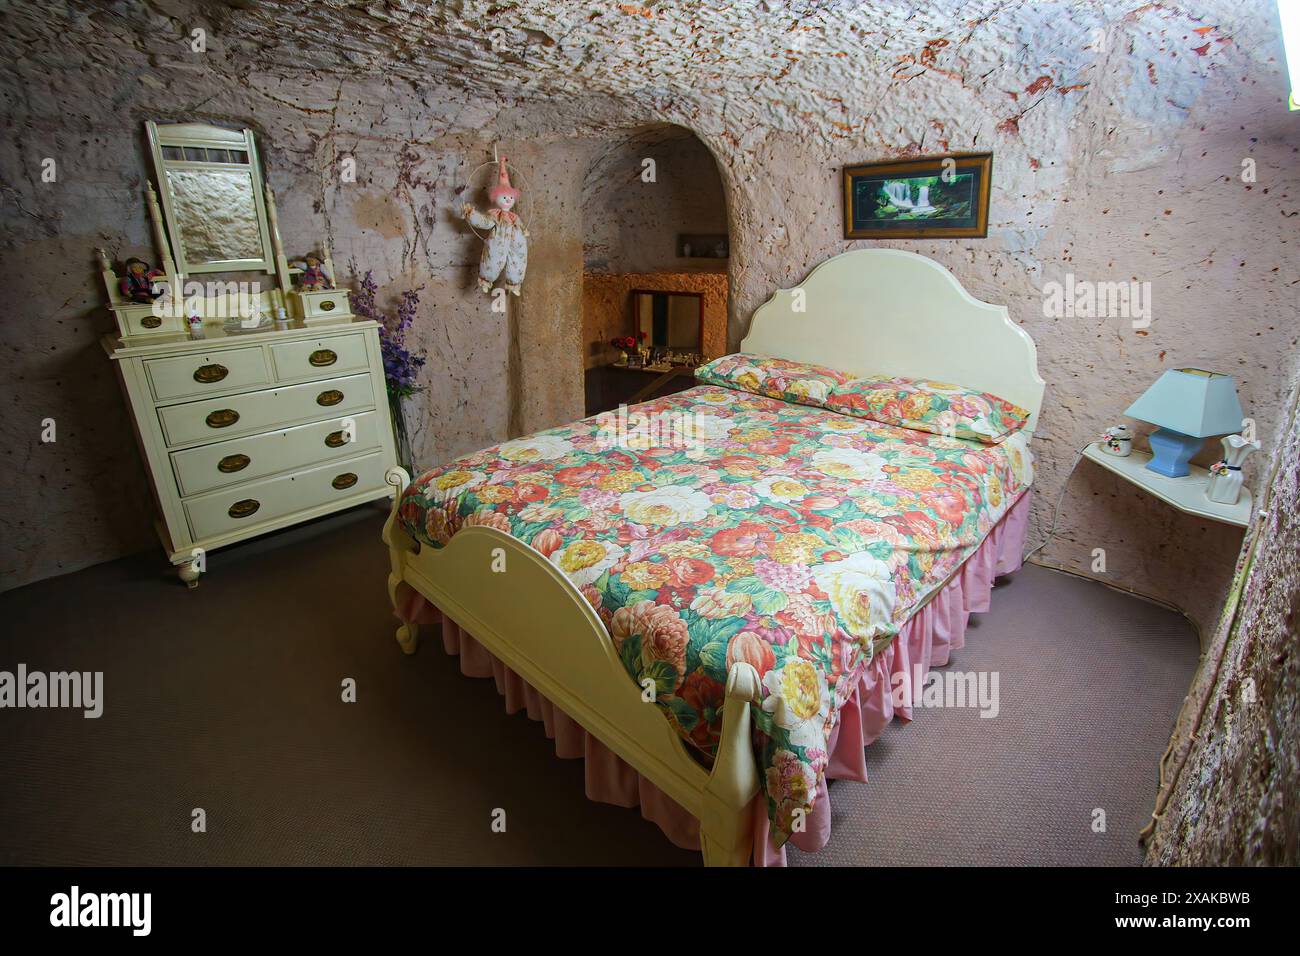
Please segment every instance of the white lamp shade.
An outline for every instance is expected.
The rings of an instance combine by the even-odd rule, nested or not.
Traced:
[[[1130,417],[1148,422],[1181,434],[1199,438],[1236,433],[1242,428],[1243,415],[1232,376],[1194,369],[1168,370],[1124,413]]]

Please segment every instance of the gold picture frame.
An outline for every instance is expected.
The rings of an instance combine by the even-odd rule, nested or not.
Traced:
[[[843,167],[844,239],[983,238],[987,236],[992,166],[992,152],[982,153],[951,153],[915,159],[878,162]]]

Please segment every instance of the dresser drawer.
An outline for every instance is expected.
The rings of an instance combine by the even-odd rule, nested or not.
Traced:
[[[155,397],[161,401],[238,388],[270,384],[271,380],[263,350],[257,347],[217,349],[207,352],[192,352],[182,356],[145,360],[143,364]]]
[[[172,453],[171,458],[180,494],[189,496],[278,473],[348,457],[380,446],[380,413],[368,411],[300,426],[242,437]],[[350,422],[351,441],[347,440]]]
[[[114,310],[119,329],[124,336],[141,337],[156,335],[176,335],[186,333],[186,324],[182,316],[174,310],[162,309],[158,316],[150,306],[125,306]]]
[[[187,500],[184,505],[194,539],[198,541],[244,529],[348,498],[359,493],[385,488],[383,454],[376,452],[363,457],[347,459],[299,472],[249,483]]]
[[[237,435],[254,433],[312,420],[337,419],[375,404],[373,382],[369,373],[280,387],[160,408],[158,414],[167,444],[171,446],[198,441],[217,441]]]
[[[367,370],[369,364],[366,348],[365,333],[357,333],[291,342],[271,346],[271,351],[277,381],[291,381]]]
[[[291,293],[291,301],[296,304],[296,314],[304,320],[328,318],[350,315],[350,304],[347,291],[340,289],[332,290],[298,291]]]

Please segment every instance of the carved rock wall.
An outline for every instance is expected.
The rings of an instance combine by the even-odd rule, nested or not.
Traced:
[[[1181,766],[1181,773],[1170,777],[1170,795],[1148,844],[1148,865],[1300,865],[1300,707],[1300,652],[1296,651],[1300,628],[1300,424],[1293,399],[1300,386],[1299,376],[1293,385],[1291,413],[1281,444],[1274,451],[1268,471],[1276,475],[1270,487],[1256,549],[1242,579],[1236,613],[1220,626],[1182,717],[1171,767]]]
[[[1276,444],[1287,383],[1284,360],[1297,344],[1295,223],[1300,199],[1296,116],[1286,111],[1281,50],[1270,0],[1203,0],[1178,6],[1105,3],[837,3],[806,10],[775,4],[442,3],[267,2],[218,6],[179,0],[7,5],[0,37],[0,108],[8,135],[0,144],[0,265],[10,288],[0,330],[0,366],[13,391],[0,430],[6,454],[0,574],[8,586],[152,545],[147,495],[119,397],[95,337],[108,328],[90,250],[103,243],[120,256],[149,250],[142,187],[141,121],[188,118],[255,127],[279,198],[286,240],[328,235],[344,276],[372,267],[386,293],[423,285],[417,342],[430,350],[426,390],[415,403],[417,459],[425,463],[579,415],[581,398],[585,178],[613,147],[650,125],[673,124],[693,131],[717,161],[731,234],[729,345],[738,344],[754,308],[778,287],[794,285],[821,259],[861,244],[842,240],[839,170],[844,164],[952,150],[995,152],[990,234],[986,240],[891,242],[943,261],[977,297],[1005,304],[1036,340],[1048,393],[1037,443],[1039,482],[1034,535],[1044,535],[1076,452],[1165,369],[1189,363],[1231,372],[1266,445]],[[1044,560],[1090,572],[1094,548],[1107,549],[1106,579],[1181,606],[1205,629],[1212,625],[1230,578],[1240,532],[1188,518],[1084,462],[1078,467]],[[502,317],[471,287],[478,243],[450,213],[466,175],[497,144],[527,171],[533,246],[525,296]],[[1150,315],[1045,315],[1044,284],[1067,279],[1148,283]],[[60,422],[56,445],[37,441],[43,417]],[[340,180],[339,159],[357,159],[357,182]],[[46,158],[58,161],[58,182],[41,180]],[[206,50],[192,50],[194,28],[205,28]],[[1259,491],[1259,460],[1247,478]]]
[[[587,272],[643,273],[700,271],[726,273],[727,259],[679,257],[678,234],[726,235],[728,228],[725,197],[715,158],[698,138],[682,127],[661,124],[630,132],[625,138],[598,145],[586,176],[583,189],[584,261]]]

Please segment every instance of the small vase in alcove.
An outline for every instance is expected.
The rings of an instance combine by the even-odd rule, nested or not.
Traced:
[[[1238,502],[1243,484],[1242,464],[1249,455],[1260,448],[1259,441],[1248,441],[1240,435],[1225,436],[1221,441],[1224,451],[1223,458],[1211,466],[1206,491],[1207,497],[1212,501],[1223,504],[1234,505]]]

